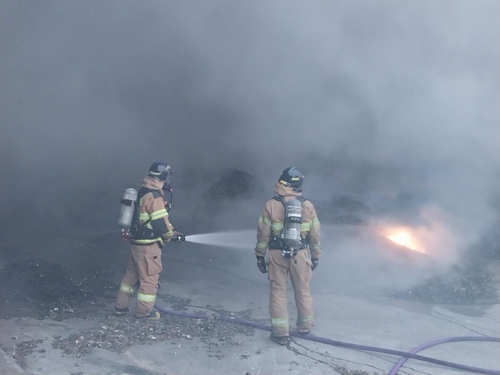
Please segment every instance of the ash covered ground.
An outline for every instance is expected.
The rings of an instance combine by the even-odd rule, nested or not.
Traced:
[[[0,272],[0,282],[7,287],[0,292],[1,304],[1,317],[5,318],[24,315],[59,320],[74,317],[83,317],[87,314],[97,312],[109,303],[109,299],[115,297],[116,291],[116,286],[112,279],[111,271],[105,268],[99,269],[78,270],[62,264],[52,263],[40,258],[31,260],[26,262],[12,261],[6,264]]]
[[[48,237],[21,244],[16,241],[4,241],[2,248],[2,264],[0,270],[0,281],[3,287],[0,293],[0,318],[7,319],[23,317],[60,321],[75,318],[92,321],[92,326],[76,334],[60,335],[51,338],[51,348],[60,351],[62,355],[77,358],[91,354],[96,348],[122,353],[133,346],[166,342],[174,351],[182,348],[188,341],[199,340],[205,344],[204,349],[211,358],[224,359],[229,347],[241,347],[240,337],[254,336],[253,329],[221,321],[217,316],[231,316],[268,325],[268,319],[255,319],[251,310],[233,311],[211,306],[192,306],[189,296],[159,295],[159,299],[171,305],[174,310],[183,311],[191,309],[200,314],[206,314],[207,319],[195,319],[166,315],[156,322],[139,321],[132,316],[112,317],[113,304],[127,257],[127,243],[120,243],[116,232],[99,235],[95,234],[75,236],[71,238]],[[493,232],[486,235],[481,243],[470,249],[466,261],[403,291],[382,290],[391,297],[423,301],[429,303],[469,304],[498,303],[498,290],[495,278],[486,266],[489,261],[500,258],[498,233]],[[363,228],[368,227],[372,210],[360,200],[350,197],[342,197],[329,205],[318,204],[318,211],[323,223],[333,225]],[[39,339],[22,341],[16,337],[12,337],[12,345],[3,345],[4,351],[22,365],[29,355],[43,350]],[[209,192],[215,196],[211,204],[222,197],[227,196],[222,187],[233,186],[226,181],[235,180],[239,185],[245,175],[230,171],[224,183],[216,182]],[[201,251],[195,255],[191,254],[192,260],[207,265],[217,264],[217,258],[230,255]],[[417,253],[397,250],[398,263],[410,266],[426,255]],[[357,371],[338,365],[331,365],[332,369],[343,375],[369,375],[367,371]],[[167,283],[183,272],[182,267],[169,270]],[[241,262],[242,255],[234,252],[234,264]],[[189,258],[181,261],[190,263]],[[230,199],[236,198],[230,194]]]
[[[225,357],[224,348],[228,346],[236,346],[241,344],[233,338],[237,333],[252,335],[253,329],[217,320],[218,315],[248,318],[249,312],[230,312],[205,306],[204,314],[211,311],[207,318],[195,320],[183,317],[163,315],[159,321],[152,322],[136,319],[133,315],[118,317],[112,315],[114,301],[117,291],[119,275],[107,267],[80,268],[75,265],[53,263],[42,259],[35,259],[27,262],[14,261],[5,264],[0,273],[0,280],[5,287],[1,293],[0,311],[3,319],[16,318],[26,316],[44,320],[60,321],[73,318],[95,321],[94,326],[75,335],[53,337],[52,348],[61,350],[61,353],[77,358],[91,353],[93,349],[99,348],[121,353],[136,344],[143,345],[167,341],[175,348],[181,348],[184,340],[200,339],[205,344],[209,355],[221,359]],[[22,365],[26,356],[38,351],[42,340],[19,341],[17,337],[12,337],[12,346],[3,345],[4,351]],[[190,300],[181,297],[169,296],[164,298],[176,310],[186,310]],[[86,250],[93,249],[85,246],[79,246]]]
[[[4,287],[0,293],[0,310],[4,319],[27,316],[31,316],[41,320],[61,321],[75,317],[94,321],[92,327],[77,333],[52,337],[52,348],[61,351],[62,355],[78,358],[89,354],[97,348],[122,353],[133,345],[148,345],[164,341],[177,351],[189,340],[202,340],[208,355],[220,359],[225,358],[228,347],[238,347],[242,344],[237,337],[254,335],[253,329],[217,320],[217,316],[228,316],[268,324],[267,319],[255,320],[251,310],[229,311],[221,307],[205,306],[193,306],[188,296],[160,295],[160,301],[168,303],[174,310],[185,311],[192,309],[199,314],[206,314],[207,319],[194,319],[165,315],[157,322],[148,322],[137,320],[133,316],[115,317],[111,315],[118,285],[123,270],[119,267],[103,266],[111,259],[116,257],[119,252],[103,251],[103,245],[115,237],[107,235],[71,241],[69,248],[67,242],[52,242],[50,248],[62,250],[61,243],[66,245],[65,251],[71,251],[72,246],[85,254],[85,258],[96,259],[101,255],[101,261],[84,265],[69,261],[60,263],[42,258],[15,260],[5,263],[0,271],[0,280]],[[447,273],[431,278],[407,291],[386,291],[387,295],[398,298],[418,300],[430,303],[472,304],[493,303],[499,300],[495,279],[484,265],[484,257],[477,257],[464,266],[451,268]],[[3,345],[4,351],[22,365],[26,357],[41,350],[39,340],[20,341],[17,337],[12,339],[12,345]],[[335,365],[335,371],[347,375],[367,375],[367,372],[349,370],[345,367]],[[414,258],[422,255],[414,252],[400,253],[406,263]],[[124,261],[126,257],[126,245],[122,245],[119,255]],[[494,241],[487,246],[489,250],[496,245]],[[19,254],[32,254],[19,249]]]
[[[166,341],[179,348],[183,346],[183,340],[191,340],[198,338],[207,345],[210,355],[221,359],[225,357],[224,347],[242,345],[234,337],[235,333],[242,333],[249,336],[253,335],[253,330],[237,325],[220,321],[215,316],[211,318],[194,320],[187,318],[165,315],[158,321],[151,322],[137,319],[133,317],[122,317],[106,316],[101,319],[97,326],[79,334],[54,338],[53,348],[62,350],[64,354],[79,357],[86,354],[90,354],[94,348],[101,348],[122,353],[132,346],[138,344],[149,344]]]
[[[112,315],[113,303],[117,289],[117,275],[107,268],[97,269],[92,273],[87,269],[78,269],[67,264],[62,265],[37,259],[23,265],[17,262],[9,263],[0,271],[0,277],[7,287],[2,294],[2,310],[4,319],[12,319],[24,316],[33,316],[40,320],[49,320],[62,321],[76,317],[91,322],[91,327],[74,334],[52,336],[51,348],[60,351],[62,356],[68,356],[76,359],[91,354],[96,348],[124,354],[130,347],[137,345],[150,345],[163,342],[170,346],[169,351],[180,351],[189,341],[198,340],[204,344],[203,349],[209,356],[221,360],[225,360],[229,347],[241,348],[241,359],[254,355],[261,355],[261,350],[249,354],[238,337],[252,337],[255,329],[222,321],[216,318],[220,316],[248,320],[268,325],[267,319],[253,319],[251,310],[229,311],[222,308],[209,305],[203,306],[193,306],[190,299],[172,295],[159,295],[160,302],[169,304],[174,311],[185,312],[189,309],[196,309],[191,312],[198,315],[205,315],[207,319],[192,319],[178,316],[164,315],[157,321],[138,320],[132,316],[116,317]],[[22,367],[27,367],[27,358],[36,353],[44,354],[47,350],[41,348],[44,340],[36,339],[22,341],[20,337],[11,337],[12,345],[2,345],[2,349]],[[344,375],[376,375],[377,373],[349,369],[349,367],[336,364],[329,364],[338,373]],[[299,365],[299,362],[291,361],[291,365]],[[323,353],[327,358],[330,353]]]

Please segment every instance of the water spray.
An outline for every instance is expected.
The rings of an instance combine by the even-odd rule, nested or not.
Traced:
[[[223,247],[230,247],[236,249],[253,249],[255,245],[256,239],[255,230],[244,230],[240,231],[222,232],[189,235],[181,235],[172,237],[171,241],[182,242],[187,242],[208,245]]]

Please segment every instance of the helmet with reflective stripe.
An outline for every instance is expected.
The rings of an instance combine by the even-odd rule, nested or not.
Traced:
[[[166,163],[162,162],[155,162],[150,167],[148,175],[160,181],[166,181],[168,177],[169,176],[173,174],[173,170],[172,170],[171,166]]]
[[[287,167],[282,173],[278,181],[282,184],[288,187],[290,187],[296,190],[300,191],[304,177],[302,173],[298,168],[294,167]]]

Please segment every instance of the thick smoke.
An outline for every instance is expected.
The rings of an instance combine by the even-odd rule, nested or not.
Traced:
[[[241,224],[253,223],[281,170],[290,165],[300,166],[306,173],[306,195],[320,203],[346,195],[361,197],[380,218],[432,231],[439,223],[450,240],[431,244],[451,256],[472,243],[498,218],[499,164],[498,15],[500,4],[495,1],[318,2],[236,2],[221,0],[207,2],[52,2],[4,2],[1,6],[1,34],[1,197],[4,225],[14,228],[51,231],[96,225],[109,228],[115,225],[118,199],[125,187],[136,185],[152,161],[163,158],[174,166],[180,222],[188,228],[209,185],[217,181],[217,174],[234,167],[252,174],[268,191],[257,191],[255,201],[244,200]],[[239,222],[226,216],[220,223]]]

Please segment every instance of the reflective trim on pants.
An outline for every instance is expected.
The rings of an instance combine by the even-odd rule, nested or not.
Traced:
[[[128,285],[121,283],[120,286],[120,291],[127,293],[132,294],[134,290],[134,288]]]
[[[306,325],[311,323],[312,321],[313,323],[313,316],[311,313],[311,315],[300,318],[298,318],[297,323],[297,325]]]
[[[137,293],[137,299],[138,301],[147,302],[153,302],[154,304],[156,297],[156,295],[146,294],[141,293]]]
[[[272,318],[271,321],[271,325],[274,327],[287,327],[288,330],[288,318]]]

